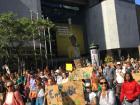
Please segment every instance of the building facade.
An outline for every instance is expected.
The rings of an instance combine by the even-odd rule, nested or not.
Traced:
[[[123,55],[124,56],[130,54],[128,55],[133,56],[133,53],[130,51],[134,48],[138,53],[137,47],[138,49],[139,41],[139,35],[137,21],[136,10],[135,5],[134,3],[129,1],[128,2],[124,2],[127,0],[105,0],[95,6],[91,7],[87,9],[86,18],[86,30],[88,38],[88,42],[89,44],[93,42],[99,45],[99,49],[101,52],[107,50],[110,54],[110,52],[114,52],[115,53],[114,56],[118,57]],[[135,55],[135,56],[136,57],[138,54]]]
[[[12,12],[16,13],[19,17],[29,17],[30,19],[31,11],[32,11],[35,17],[37,12],[41,18],[42,14],[45,18],[48,17],[53,21],[56,23],[59,23],[68,24],[68,18],[72,18],[72,23],[76,25],[80,25],[82,27],[84,43],[85,51],[85,53],[89,53],[89,45],[94,42],[94,43],[99,45],[99,49],[101,53],[101,57],[104,58],[106,54],[106,53],[110,52],[115,55],[114,56],[118,57],[123,56],[129,54],[133,56],[132,48],[136,53],[135,57],[136,56],[137,56],[138,49],[137,48],[139,44],[140,41],[138,28],[138,24],[136,12],[136,8],[134,2],[134,0],[13,0],[9,4],[9,0],[1,0],[0,3],[0,13],[7,12],[11,11]],[[54,40],[56,40],[56,34],[54,34]],[[54,44],[54,47],[57,48],[57,45]],[[56,50],[56,54],[57,56],[57,52]]]
[[[7,12],[11,12],[15,13],[18,17],[29,17],[30,19],[31,13],[32,11],[33,16],[36,16],[36,13],[39,13],[39,16],[41,16],[41,4],[40,0],[12,0],[10,3],[9,0],[0,0],[0,13]]]

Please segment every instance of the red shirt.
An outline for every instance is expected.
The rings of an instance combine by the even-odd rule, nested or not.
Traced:
[[[139,93],[140,96],[140,83],[139,85],[139,89],[138,87]]]
[[[139,93],[140,95],[140,88],[139,90],[140,87],[138,83],[134,80],[130,82],[125,81],[122,85],[121,90],[120,101],[122,102],[124,99],[125,98],[130,101],[132,101],[136,99],[137,98],[138,98]]]

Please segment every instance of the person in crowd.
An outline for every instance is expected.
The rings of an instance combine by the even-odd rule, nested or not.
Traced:
[[[36,84],[35,86],[36,83],[35,82],[35,75],[32,73],[31,72],[30,79],[30,90],[34,90],[36,88]]]
[[[124,100],[125,105],[140,105],[138,97],[140,95],[139,90],[139,85],[133,78],[131,73],[130,72],[126,72],[128,73],[125,73],[124,79],[124,83],[122,85],[121,90],[120,101],[123,102]]]
[[[124,76],[126,72],[125,69],[122,69],[121,62],[117,62],[116,69],[116,80],[117,84],[116,89],[116,101],[117,105],[121,105],[121,103],[119,99],[121,90],[121,86],[124,81]]]
[[[29,101],[29,97],[30,89],[30,77],[31,77],[28,69],[27,71],[26,69],[25,73],[24,77],[25,77],[24,85],[26,97],[27,99],[27,103]]]
[[[91,84],[89,80],[83,80],[84,89],[84,93],[86,104],[89,104],[90,102],[89,98],[89,94],[92,92],[91,89]]]
[[[61,71],[58,69],[55,71],[56,75],[56,81],[58,85],[63,83],[62,82],[63,79]]]
[[[15,88],[18,90],[21,95],[24,102],[28,101],[27,100],[27,97],[24,83],[25,82],[24,78],[25,79],[24,75],[20,74],[18,74],[18,75]]]
[[[10,79],[8,76],[4,75],[2,76],[2,80],[5,84],[6,86],[7,81],[11,80]]]
[[[107,81],[106,78],[103,77],[100,79],[101,91],[98,92],[98,99],[99,105],[114,105],[115,103],[115,96],[113,91],[109,89],[109,86]]]
[[[24,77],[25,75],[25,85],[28,89],[29,88],[30,82],[30,77],[31,77],[28,69],[27,71],[26,69],[25,73]]]
[[[36,101],[37,92],[36,85],[35,78],[34,74],[31,73],[30,84],[30,90],[29,97],[31,101],[31,105],[35,105]]]
[[[11,79],[14,83],[15,86],[16,83],[16,78],[13,72],[12,74],[11,72],[10,77],[10,81]]]
[[[38,77],[35,78],[36,86],[38,86],[38,84],[42,84],[43,86],[43,83],[42,78],[38,76]]]
[[[139,65],[137,61],[135,61],[134,72],[136,73],[140,72],[137,70],[139,69]]]
[[[62,84],[69,82],[68,81],[68,76],[67,78],[66,73],[62,73]]]
[[[3,81],[2,80],[2,75],[0,73],[0,105],[4,104],[3,103],[6,91],[6,89]]]
[[[137,71],[138,71],[139,74],[140,72],[140,65]]]
[[[104,74],[104,78],[105,76],[109,84],[109,87],[112,88],[115,75],[115,69],[113,64],[109,64],[105,67],[104,71],[105,69]]]
[[[38,84],[37,85],[37,92],[36,105],[44,105],[44,99],[45,93],[43,87],[41,83],[40,83]]]
[[[98,84],[99,79],[98,78],[95,74],[94,71],[91,78],[91,83],[92,91],[97,92],[98,92],[99,86],[99,82]]]
[[[41,79],[44,78],[44,73],[45,72],[41,71],[40,70],[39,75]]]
[[[20,94],[17,90],[14,89],[14,85],[12,81],[9,80],[6,84],[6,85],[8,92],[7,91],[5,101],[3,105],[24,105],[24,103]]]
[[[56,84],[56,82],[54,78],[52,77],[51,76],[48,80],[48,82],[47,86],[51,86]]]
[[[103,75],[103,71],[102,66],[99,66],[98,69],[97,74],[98,78],[102,77]]]
[[[131,63],[129,62],[127,62],[127,66],[126,71],[131,73],[134,69]]]
[[[89,94],[89,102],[90,100],[89,105],[97,105],[97,94],[96,93],[91,91]]]
[[[44,78],[47,78],[48,80],[50,73],[51,72],[47,69],[45,70],[44,71]]]
[[[51,70],[51,73],[50,73],[53,78],[55,78],[55,74],[54,70]]]

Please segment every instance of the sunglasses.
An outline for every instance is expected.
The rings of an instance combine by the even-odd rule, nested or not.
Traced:
[[[10,85],[8,86],[6,87],[8,88],[13,86],[14,85]]]
[[[108,83],[106,82],[100,82],[101,85],[106,84]]]

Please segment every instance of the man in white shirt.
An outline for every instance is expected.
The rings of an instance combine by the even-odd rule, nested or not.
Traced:
[[[116,78],[117,84],[116,91],[116,95],[118,99],[115,101],[120,105],[119,97],[120,95],[121,90],[121,86],[124,81],[124,76],[126,72],[126,71],[124,68],[123,70],[120,62],[117,62],[116,69]]]
[[[63,80],[61,73],[61,72],[58,68],[55,72],[56,74],[56,81],[58,85],[61,84],[62,84],[62,80]]]

